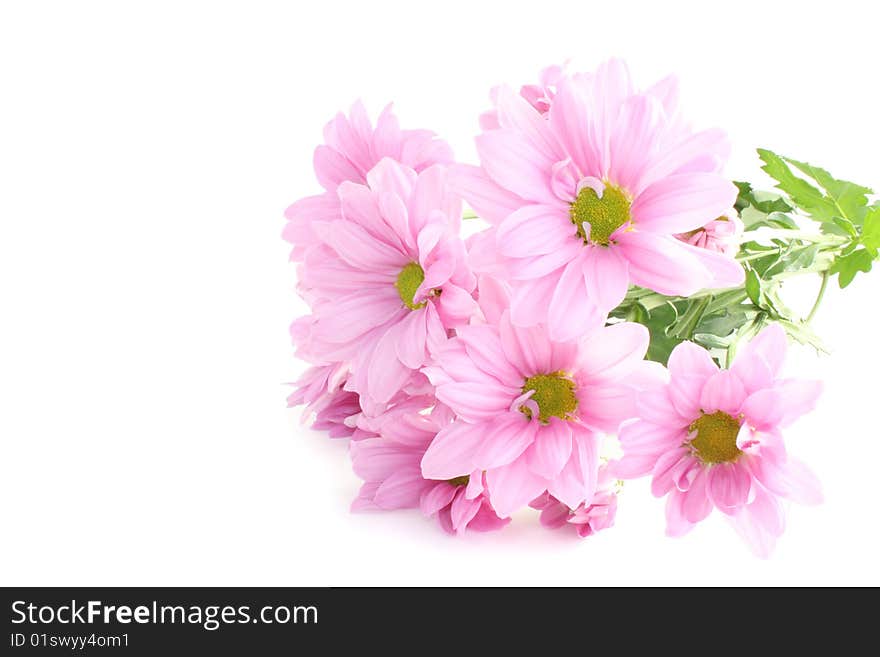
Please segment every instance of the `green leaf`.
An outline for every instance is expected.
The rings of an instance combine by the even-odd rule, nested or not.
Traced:
[[[650,360],[666,365],[671,352],[682,340],[668,336],[667,329],[678,319],[678,313],[673,303],[666,303],[649,311],[649,319],[647,324],[650,334],[650,341],[646,356]]]
[[[845,288],[852,282],[858,271],[866,273],[870,271],[872,267],[872,258],[870,253],[864,249],[859,249],[836,259],[830,271],[839,274],[838,281],[840,288]]]
[[[872,189],[850,182],[833,178],[826,170],[786,157],[785,160],[800,171],[817,182],[825,193],[826,197],[832,201],[840,217],[844,217],[856,225],[861,225],[865,215],[865,209],[868,201],[867,196],[872,194]]]
[[[880,248],[880,206],[875,206],[870,208],[865,217],[860,242],[867,248],[876,250]]]
[[[756,307],[761,307],[761,281],[757,274],[753,269],[749,269],[746,274],[745,284],[745,288],[749,298]]]
[[[771,151],[764,149],[758,149],[759,158],[766,164],[761,168],[777,182],[777,187],[788,194],[794,203],[804,210],[811,216],[820,221],[829,221],[838,213],[832,201],[827,198],[821,191],[802,178],[794,174],[784,159]]]

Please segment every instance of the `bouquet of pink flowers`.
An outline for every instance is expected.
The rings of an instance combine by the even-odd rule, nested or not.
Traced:
[[[493,109],[480,116],[479,166],[456,163],[448,146],[427,130],[403,130],[388,107],[373,125],[359,102],[328,124],[313,161],[323,192],[290,205],[283,237],[292,243],[300,293],[312,310],[290,327],[298,357],[312,365],[295,385],[288,404],[307,406],[303,417],[333,437],[349,438],[354,471],[364,481],[353,510],[418,508],[450,532],[498,530],[523,507],[538,509],[542,525],[587,536],[614,525],[619,492],[626,479],[650,476],[653,495],[666,497],[667,534],[681,536],[717,509],[760,555],[768,555],[785,526],[781,500],[814,505],[823,497],[816,476],[785,448],[785,434],[792,423],[815,406],[821,383],[784,377],[783,367],[788,339],[822,348],[809,326],[831,277],[845,288],[859,271],[868,272],[880,249],[880,206],[863,186],[833,178],[827,171],[762,149],[757,152],[779,192],[765,192],[723,176],[730,145],[721,129],[695,131],[682,114],[674,77],[639,90],[621,61],[611,60],[589,74],[548,67],[537,84],[492,90]],[[804,274],[820,277],[817,301],[807,317],[799,317],[783,303],[779,290],[786,279]],[[475,220],[480,229],[463,238],[462,220]]]

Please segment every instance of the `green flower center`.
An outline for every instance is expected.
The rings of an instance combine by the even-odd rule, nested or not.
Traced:
[[[629,197],[621,188],[610,185],[606,185],[601,198],[593,188],[585,187],[579,192],[577,197],[570,207],[570,219],[577,228],[577,232],[584,242],[608,246],[612,233],[631,220],[630,210],[631,202]],[[584,222],[588,223],[590,227],[590,235],[585,235]]]
[[[522,389],[524,393],[534,389],[534,393],[530,399],[535,402],[539,410],[539,420],[544,423],[548,422],[550,417],[555,417],[566,420],[577,407],[577,401],[574,382],[564,376],[562,372],[536,375],[526,379]],[[519,410],[532,420],[532,410],[524,405]]]
[[[690,432],[696,432],[696,436],[689,442],[690,446],[704,463],[722,463],[736,460],[743,453],[736,445],[737,436],[740,430],[740,423],[733,417],[721,411],[717,411],[711,414],[705,414],[693,422],[689,427]]]
[[[417,290],[424,280],[425,276],[424,271],[418,262],[411,262],[404,267],[398,275],[395,286],[402,301],[406,307],[412,310],[423,308],[426,304],[426,302],[415,304],[414,299]]]
[[[446,482],[455,487],[468,485],[469,481],[469,475],[463,475],[450,479]]]

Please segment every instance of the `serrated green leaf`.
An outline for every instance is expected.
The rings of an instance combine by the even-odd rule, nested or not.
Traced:
[[[870,208],[865,217],[860,240],[863,245],[867,248],[875,250],[880,249],[880,206],[875,206]]]
[[[826,170],[786,157],[784,160],[817,182],[825,193],[826,197],[832,201],[837,211],[838,215],[847,219],[857,225],[861,225],[865,215],[865,209],[868,201],[867,196],[872,194],[872,189],[847,181],[835,179]]]
[[[777,182],[777,187],[788,194],[794,203],[814,218],[820,221],[829,221],[838,213],[833,202],[829,199],[818,189],[802,178],[794,174],[784,159],[771,151],[764,149],[758,149],[759,158],[766,164],[761,168]]]
[[[870,253],[863,249],[858,249],[836,259],[831,269],[831,273],[839,273],[838,280],[840,288],[845,288],[851,283],[858,272],[868,273],[872,267],[872,258]]]
[[[853,237],[858,237],[858,232],[855,227],[855,226],[850,220],[843,217],[836,217],[831,220],[845,232],[846,236]]]

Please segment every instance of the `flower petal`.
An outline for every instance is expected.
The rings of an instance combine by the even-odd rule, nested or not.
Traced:
[[[667,295],[688,296],[710,285],[712,280],[712,275],[695,256],[685,249],[683,243],[676,239],[667,235],[652,234],[635,231],[622,233],[617,237],[618,243],[615,248],[619,249],[628,263],[630,282]]]
[[[557,476],[569,460],[572,449],[572,439],[571,430],[568,422],[555,418],[551,418],[548,424],[539,428],[531,445],[526,452],[526,456],[530,469],[536,474],[549,479]]]
[[[700,399],[700,408],[705,414],[710,414],[720,410],[732,416],[738,415],[746,397],[745,388],[737,376],[728,370],[721,370],[708,379],[703,387]]]
[[[546,479],[534,474],[528,467],[525,459],[518,459],[512,463],[486,472],[486,479],[491,503],[498,516],[507,517],[527,504],[544,490],[546,486]]]
[[[634,201],[631,210],[634,221],[639,230],[654,233],[681,233],[700,228],[710,221],[719,217],[727,210],[732,207],[737,197],[737,188],[719,174],[696,172],[672,175],[661,179],[647,187]]]
[[[422,475],[427,479],[446,480],[472,473],[475,469],[473,456],[482,443],[485,431],[485,427],[481,425],[476,425],[457,420],[456,422],[441,429],[426,451],[421,461]]]
[[[585,336],[580,342],[579,357],[580,369],[591,383],[604,382],[612,382],[620,380],[633,371],[644,357],[650,340],[648,330],[642,325],[629,322],[622,322],[596,330]]]
[[[474,461],[475,467],[481,470],[488,470],[504,466],[519,458],[534,441],[538,427],[537,422],[530,421],[521,413],[517,411],[511,411],[501,415],[483,427],[484,436],[480,447],[474,455]]]

